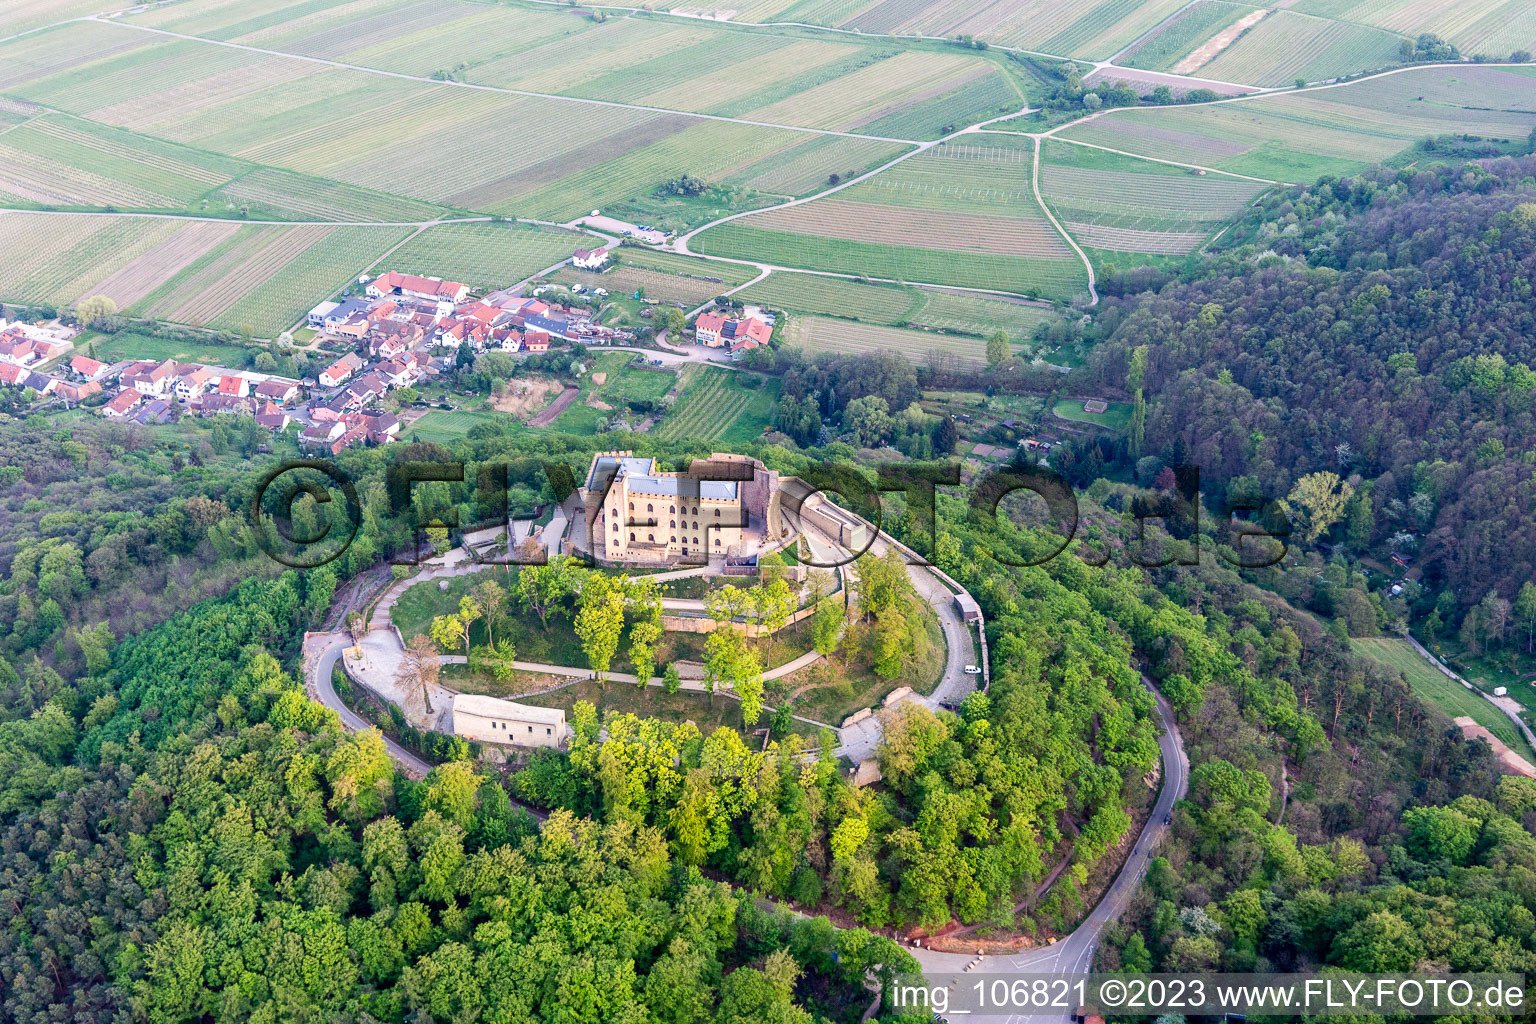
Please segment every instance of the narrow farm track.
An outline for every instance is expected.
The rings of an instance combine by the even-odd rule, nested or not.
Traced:
[[[402,80],[413,81],[429,85],[587,105],[597,107],[622,109],[811,134],[899,144],[919,145],[919,141],[828,129],[805,127],[607,100],[574,97],[551,93],[437,79],[317,57],[264,48],[101,18],[81,20],[96,20],[119,27],[200,43]]]

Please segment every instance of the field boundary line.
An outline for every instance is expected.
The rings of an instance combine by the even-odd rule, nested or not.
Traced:
[[[438,86],[646,112],[826,136],[851,138],[897,144],[918,145],[920,141],[829,129],[790,125],[608,100],[580,97],[449,80],[442,80],[328,59],[263,48],[119,21],[93,17],[86,19],[134,30],[271,56]]]
[[[1076,253],[1086,269],[1089,298],[1088,307],[1096,306],[1100,300],[1096,288],[1096,275],[1091,261],[1086,255],[1074,237],[1063,227],[1047,204],[1039,185],[1040,156],[1043,149],[1044,137],[1033,139],[1032,186],[1036,201],[1048,220],[1067,243]]]
[[[1224,170],[1212,167],[1147,156],[1092,143],[1050,135],[1050,140],[1099,150],[1134,159],[1201,171],[1273,186],[1278,185],[1295,188],[1294,184]]]

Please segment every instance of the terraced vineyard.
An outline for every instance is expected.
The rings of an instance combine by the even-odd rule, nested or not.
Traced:
[[[688,439],[700,441],[738,444],[757,439],[772,422],[782,381],[710,366],[692,366],[685,370],[686,379],[677,405],[653,433],[662,440]],[[751,387],[745,386],[748,381],[756,383]]]

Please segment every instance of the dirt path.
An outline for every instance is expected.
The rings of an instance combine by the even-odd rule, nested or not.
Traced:
[[[568,387],[546,409],[529,421],[528,426],[536,428],[547,427],[568,407],[573,403],[580,394],[580,389],[576,387]]]

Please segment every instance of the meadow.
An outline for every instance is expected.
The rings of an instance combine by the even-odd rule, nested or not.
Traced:
[[[1536,763],[1536,753],[1505,714],[1482,697],[1446,676],[1427,662],[1403,640],[1392,638],[1355,638],[1350,641],[1350,645],[1403,674],[1411,687],[1419,697],[1438,707],[1450,717],[1470,717],[1517,753],[1532,763]]]
[[[262,349],[243,345],[219,345],[204,341],[174,339],[126,331],[110,335],[88,332],[76,340],[76,349],[94,358],[109,363],[129,359],[160,360],[173,359],[179,362],[192,362],[238,369],[246,367]]]
[[[782,384],[781,380],[713,366],[693,365],[686,369],[680,397],[676,405],[653,433],[662,440],[689,440],[737,444],[756,440],[772,422]]]
[[[1129,427],[1132,414],[1132,407],[1129,403],[1117,402],[1109,402],[1106,411],[1101,413],[1092,413],[1085,411],[1084,402],[1076,400],[1059,401],[1053,408],[1053,414],[1063,419],[1093,424],[1117,432],[1125,432]]]
[[[918,326],[985,337],[1000,329],[1017,341],[1031,336],[1036,326],[1057,316],[1049,307],[1029,305],[981,296],[892,284],[862,283],[845,279],[778,271],[759,283],[736,294],[735,298],[779,310],[822,315],[886,326]]]
[[[973,366],[984,365],[986,360],[986,343],[978,338],[947,335],[813,316],[795,317],[785,329],[785,343],[801,348],[808,354],[827,352],[843,354],[861,354],[890,351],[899,353],[913,363],[939,363],[950,360]]]

